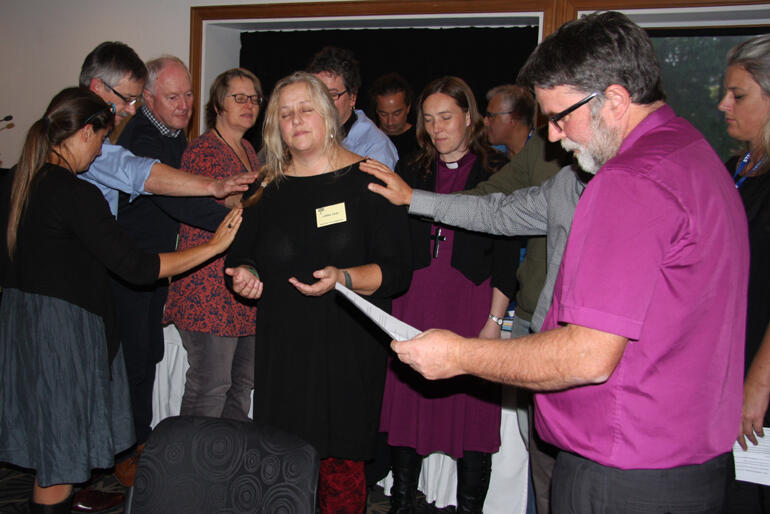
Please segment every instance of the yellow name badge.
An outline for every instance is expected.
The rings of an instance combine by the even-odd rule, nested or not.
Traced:
[[[346,216],[345,203],[343,202],[336,204],[327,206],[316,209],[316,213],[317,227],[319,228],[338,223],[347,222]]]

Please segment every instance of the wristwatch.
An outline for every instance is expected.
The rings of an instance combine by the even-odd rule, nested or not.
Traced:
[[[493,321],[499,326],[502,327],[503,323],[503,319],[502,317],[498,317],[490,313],[488,317]]]

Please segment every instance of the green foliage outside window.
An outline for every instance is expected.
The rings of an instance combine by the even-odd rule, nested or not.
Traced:
[[[701,131],[714,148],[723,161],[740,149],[740,144],[727,135],[724,114],[717,107],[724,93],[724,80],[726,65],[726,55],[732,47],[752,36],[745,35],[667,37],[657,37],[653,31],[651,38],[661,64],[667,100],[678,115],[687,119]]]

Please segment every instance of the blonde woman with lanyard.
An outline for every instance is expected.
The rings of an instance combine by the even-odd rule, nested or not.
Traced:
[[[362,158],[340,145],[338,112],[325,85],[312,74],[297,72],[278,81],[267,106],[264,130],[267,184],[248,204],[242,235],[227,255],[225,273],[232,278],[233,291],[246,298],[259,299],[256,332],[254,419],[290,431],[312,444],[320,454],[319,499],[321,513],[362,513],[366,507],[365,461],[373,457],[382,395],[389,337],[333,291],[337,282],[345,285],[381,308],[390,309],[390,298],[407,288],[411,276],[407,213],[367,190],[372,177],[358,170]]]
[[[756,435],[763,436],[763,427],[770,423],[767,413],[770,395],[770,273],[770,163],[767,158],[770,147],[770,35],[762,35],[739,44],[728,53],[725,83],[726,93],[718,108],[725,113],[728,135],[745,144],[746,152],[727,163],[746,209],[749,225],[750,259],[745,359],[746,367],[741,424],[738,434],[738,441],[745,450],[747,445],[745,438],[757,445]],[[728,511],[742,514],[770,511],[770,487],[733,480],[728,491]]]

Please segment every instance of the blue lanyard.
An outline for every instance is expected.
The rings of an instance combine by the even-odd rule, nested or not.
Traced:
[[[747,174],[739,178],[738,178],[740,174],[749,162],[751,158],[751,152],[747,152],[746,154],[739,164],[733,176],[735,183],[735,187],[739,189],[746,179],[752,176],[757,172],[759,167],[763,162],[765,157],[760,158]]]

